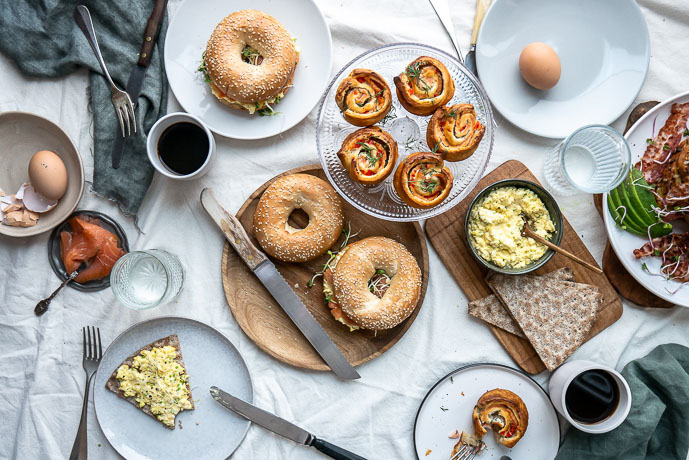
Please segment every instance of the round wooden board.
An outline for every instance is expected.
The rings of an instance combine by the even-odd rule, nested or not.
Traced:
[[[375,334],[371,331],[360,330],[353,332],[333,318],[324,302],[321,277],[316,280],[312,288],[308,288],[307,283],[329,258],[326,254],[312,261],[300,264],[283,262],[270,258],[277,268],[326,332],[353,366],[366,362],[382,354],[394,345],[407,331],[417,316],[424,299],[428,283],[428,252],[425,237],[419,224],[391,222],[378,219],[357,210],[342,199],[345,216],[345,225],[351,224],[352,233],[361,232],[351,242],[370,236],[386,236],[404,244],[417,260],[422,270],[422,287],[417,307],[407,319],[395,328]],[[330,370],[282,309],[229,245],[225,242],[222,260],[222,278],[226,299],[235,318],[241,328],[258,347],[282,362],[301,368],[324,371]],[[256,246],[260,247],[254,237],[252,221],[259,199],[267,187],[279,177],[297,173],[311,174],[327,181],[325,174],[319,165],[309,165],[285,172],[266,182],[247,199],[236,215]],[[290,220],[294,226],[303,227],[307,221],[307,216],[294,213]],[[339,249],[342,238],[334,246]]]

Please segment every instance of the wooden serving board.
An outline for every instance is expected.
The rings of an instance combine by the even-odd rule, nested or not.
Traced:
[[[511,160],[504,163],[482,179],[471,193],[461,202],[445,214],[429,219],[426,223],[426,233],[431,243],[448,269],[470,301],[477,300],[493,293],[484,280],[489,270],[478,263],[471,254],[466,244],[464,234],[464,225],[465,215],[472,199],[485,187],[502,179],[517,178],[539,183],[535,176],[519,161]],[[605,275],[599,275],[557,253],[543,266],[534,273],[541,275],[562,267],[569,267],[574,271],[575,281],[597,286],[605,299],[588,339],[592,338],[617,320],[622,315],[622,302]],[[521,368],[531,374],[537,374],[546,369],[544,365],[529,342],[503,330],[486,323],[500,342]],[[596,265],[595,261],[565,217],[563,216],[563,237],[560,246],[586,261]]]
[[[359,232],[350,242],[371,236],[385,236],[404,244],[416,259],[422,271],[422,287],[417,307],[407,319],[395,328],[375,334],[371,331],[360,330],[353,332],[333,318],[324,302],[322,287],[322,278],[318,278],[310,289],[306,284],[330,257],[326,254],[307,263],[287,263],[270,258],[288,283],[352,365],[356,366],[377,357],[393,346],[407,331],[417,316],[423,302],[428,283],[428,252],[421,226],[417,223],[400,223],[381,220],[359,211],[343,200],[346,226],[351,225],[352,234]],[[330,370],[275,300],[242,261],[226,241],[222,259],[222,278],[226,299],[235,318],[242,329],[257,346],[280,361],[301,368],[323,371]],[[253,231],[253,217],[260,198],[266,188],[278,178],[288,174],[302,173],[314,175],[327,181],[325,174],[319,165],[310,165],[285,172],[266,182],[247,199],[236,215],[256,246],[260,248]],[[309,219],[303,212],[294,212],[289,220],[292,226],[303,228]],[[338,250],[342,241],[342,236],[333,249]]]

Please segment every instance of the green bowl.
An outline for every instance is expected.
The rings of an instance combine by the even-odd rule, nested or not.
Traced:
[[[504,274],[513,275],[525,274],[536,270],[545,264],[553,256],[554,251],[548,248],[546,252],[541,258],[522,268],[514,268],[500,267],[481,257],[474,248],[468,233],[469,221],[473,208],[478,201],[494,190],[502,187],[513,186],[519,188],[526,188],[533,191],[543,202],[550,215],[555,227],[555,231],[548,240],[557,245],[559,245],[562,239],[563,229],[563,223],[562,214],[554,198],[541,186],[529,181],[518,179],[506,179],[492,184],[480,191],[475,197],[470,204],[465,217],[465,239],[467,245],[475,259],[483,266],[493,271]]]

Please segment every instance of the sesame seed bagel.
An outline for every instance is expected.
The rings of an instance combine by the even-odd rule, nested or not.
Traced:
[[[349,245],[339,261],[333,274],[333,290],[340,307],[347,317],[362,328],[373,330],[392,329],[406,319],[413,311],[419,299],[421,287],[421,271],[415,258],[403,245],[391,239],[383,237],[369,237]],[[382,270],[389,279],[389,286],[381,298],[370,291],[369,281]]]
[[[279,178],[269,186],[261,197],[254,215],[254,233],[261,247],[270,255],[280,260],[290,262],[304,262],[317,258],[331,248],[341,234],[344,219],[341,201],[334,189],[324,180],[308,174],[294,174]],[[288,222],[289,216],[296,209],[302,209],[309,217],[308,225],[303,229],[294,228]]]
[[[206,72],[214,95],[222,102],[232,107],[251,111],[262,108],[265,102],[276,102],[276,98],[282,97],[293,79],[299,56],[296,46],[289,33],[275,18],[263,12],[254,10],[243,10],[232,13],[222,20],[214,30],[207,44],[204,60]],[[247,46],[254,52],[258,53],[253,62],[246,62],[247,56],[243,54]]]

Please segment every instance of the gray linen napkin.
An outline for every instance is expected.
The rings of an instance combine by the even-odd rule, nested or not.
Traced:
[[[117,116],[111,102],[111,93],[93,52],[73,18],[73,11],[77,5],[84,4],[89,8],[99,44],[108,69],[114,81],[121,89],[125,88],[128,77],[137,60],[146,24],[153,7],[153,0],[113,1],[79,0],[12,0],[0,2],[0,50],[15,62],[23,73],[37,77],[56,77],[66,75],[82,65],[90,69],[90,97],[94,120],[94,191],[100,195],[118,202],[122,211],[128,215],[136,214],[153,177],[153,169],[147,158],[145,144],[146,134],[157,119],[165,113],[167,105],[167,85],[162,56],[164,39],[167,27],[167,14],[164,18],[136,109],[137,129],[126,142],[122,162],[119,169],[111,168],[111,152],[116,133],[119,129]]]

